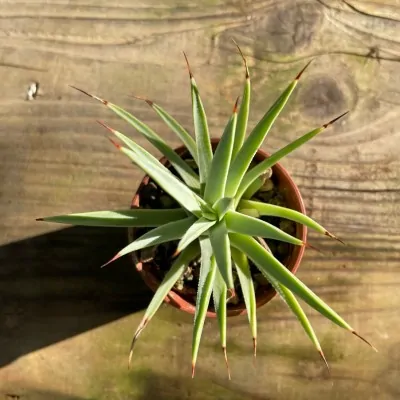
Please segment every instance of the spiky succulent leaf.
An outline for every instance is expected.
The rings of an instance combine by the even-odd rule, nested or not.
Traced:
[[[264,271],[264,275],[274,288],[276,291],[291,310],[299,321],[305,332],[326,364],[329,370],[329,368],[322,350],[320,343],[310,321],[299,303],[296,298],[293,294],[288,288],[281,284],[276,280],[269,274]]]
[[[232,154],[232,160],[234,159],[241,148],[243,144],[245,138],[247,127],[250,105],[251,85],[249,72],[246,60],[242,52],[237,44],[235,43],[243,59],[246,73],[245,77],[245,81],[242,98],[238,115],[236,128],[235,133],[235,137],[233,149]]]
[[[235,264],[245,303],[249,322],[251,331],[253,337],[254,351],[254,356],[256,353],[257,328],[256,307],[257,309],[256,302],[255,290],[253,281],[247,256],[235,248],[232,248],[231,251],[233,260]]]
[[[236,126],[237,114],[237,100],[233,110],[233,114],[229,120],[224,131],[220,141],[218,144],[213,157],[209,173],[212,178],[207,180],[205,188],[204,197],[205,201],[211,204],[213,204],[224,196],[226,181],[229,169],[234,141],[234,135]]]
[[[252,131],[244,142],[243,145],[237,154],[231,166],[228,177],[227,182],[225,195],[229,197],[235,196],[241,181],[256,153],[259,149],[274,122],[286,104],[293,91],[297,85],[299,78],[301,74],[299,74],[291,84],[284,91]]]
[[[230,378],[230,373],[229,366],[227,358],[226,349],[227,323],[227,287],[220,272],[217,267],[216,272],[213,288],[213,294],[214,304],[217,316],[219,326],[221,346],[225,357],[226,367],[227,365],[229,380]]]
[[[309,132],[285,146],[264,160],[260,163],[259,163],[244,175],[235,194],[236,204],[238,203],[243,195],[252,183],[263,173],[274,165],[284,157],[317,135],[322,132],[329,126],[347,114],[347,112],[320,127]]]
[[[348,323],[343,319],[321,299],[302,282],[254,239],[248,236],[239,234],[230,234],[230,238],[232,246],[245,253],[257,266],[262,273],[264,271],[301,298],[308,304],[324,316],[339,326],[352,332],[354,331]]]
[[[153,102],[148,102],[149,104],[160,117],[173,132],[180,138],[187,149],[197,164],[198,164],[198,159],[196,143],[190,134],[168,113],[162,108],[158,105]]]
[[[199,178],[195,172],[190,167],[162,138],[147,125],[131,114],[119,106],[90,94],[80,89],[74,88],[85,94],[101,102],[114,112],[117,115],[126,121],[138,131],[168,159],[175,168],[178,173],[189,187],[195,190],[200,188]]]
[[[201,207],[208,207],[208,206],[201,197],[197,196],[192,190],[176,177],[162,164],[153,156],[143,148],[119,132],[106,126],[109,129],[122,141],[128,140],[130,143],[130,150],[117,144],[116,146],[119,150],[129,157],[132,161],[148,174],[158,185],[168,193],[179,203],[186,209],[197,216],[200,217],[202,213]]]
[[[200,251],[198,243],[196,242],[186,247],[178,257],[173,262],[170,269],[166,274],[155,293],[149,305],[146,310],[142,320],[135,333],[131,345],[129,359],[129,363],[130,365],[134,344],[143,330],[157,311],[167,295],[177,281],[184,272],[188,264],[199,255]]]
[[[227,286],[228,290],[234,291],[234,287],[232,271],[231,254],[231,249],[229,240],[228,231],[225,224],[225,220],[223,219],[211,228],[209,232],[209,236],[216,261],[219,270]]]
[[[234,199],[225,197],[224,197],[220,199],[213,205],[213,208],[217,214],[218,215],[218,219],[220,220],[225,216],[226,212],[232,208],[234,203]]]
[[[194,323],[192,345],[192,378],[194,375],[196,362],[205,319],[212,292],[216,269],[216,263],[209,238],[204,238],[200,240],[201,254],[201,261],[202,265],[200,271],[199,283],[196,302],[196,310],[194,319]]]
[[[192,226],[195,221],[195,217],[191,216],[184,219],[177,221],[171,222],[155,228],[144,234],[128,245],[118,252],[106,265],[119,258],[129,253],[148,247],[157,245],[163,243],[181,238],[188,229]]]
[[[329,371],[329,366],[327,362],[318,339],[312,326],[311,323],[296,298],[290,290],[285,286],[281,284],[268,273],[264,270],[262,273],[270,283],[282,299],[291,310],[299,321],[308,337],[314,345],[319,354],[324,361]],[[261,245],[270,253],[272,253],[265,241],[261,238],[257,238]]]
[[[159,210],[153,209],[137,209],[106,211],[99,211],[61,215],[42,218],[37,219],[43,221],[82,226],[115,227],[154,227],[185,218],[187,215],[184,209],[177,208],[175,209],[163,209]]]
[[[280,229],[269,223],[260,219],[255,218],[251,216],[242,214],[234,211],[228,211],[225,216],[225,220],[226,226],[229,232],[239,233],[251,236],[259,236],[265,238],[283,241],[289,243],[296,245],[304,245],[303,241],[293,236],[288,234]]]
[[[184,53],[188,67],[190,79],[191,89],[192,106],[194,125],[197,153],[198,166],[199,166],[200,181],[202,192],[204,191],[205,185],[208,180],[210,168],[213,156],[210,139],[206,114],[204,108],[196,82],[191,72],[188,60]]]
[[[288,208],[275,205],[271,204],[248,200],[241,200],[239,204],[238,212],[243,212],[240,210],[253,210],[252,215],[253,217],[268,216],[283,218],[302,224],[314,230],[327,236],[333,236],[322,226],[311,218],[306,215],[294,210]]]
[[[216,221],[211,221],[207,219],[202,217],[193,223],[190,227],[184,234],[178,244],[177,251],[178,252],[182,251],[184,248],[197,239],[205,232],[214,225],[215,225]]]

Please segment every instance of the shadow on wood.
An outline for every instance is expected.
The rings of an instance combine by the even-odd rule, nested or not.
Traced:
[[[126,230],[73,227],[16,242],[0,247],[0,349],[0,367],[23,355],[89,330],[145,308],[153,295],[136,272],[128,256],[103,269],[99,267],[127,243]]]

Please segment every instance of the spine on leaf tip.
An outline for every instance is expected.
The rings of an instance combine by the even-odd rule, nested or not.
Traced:
[[[187,56],[185,52],[183,52],[186,62],[189,75],[190,79],[193,79],[193,76],[190,66]]]

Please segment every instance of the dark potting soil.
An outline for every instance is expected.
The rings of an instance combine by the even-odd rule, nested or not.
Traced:
[[[178,241],[172,241],[153,247],[144,249],[137,252],[138,259],[145,263],[150,261],[153,265],[153,271],[157,278],[161,281],[171,266],[172,258],[177,246]],[[152,209],[179,208],[179,204],[153,181],[150,179],[148,184],[141,189],[140,196],[140,207]],[[191,262],[187,267],[184,273],[174,286],[174,290],[187,300],[194,303],[198,285],[201,261],[200,257]],[[273,174],[270,179],[264,187],[264,191],[259,191],[251,199],[281,206],[286,206],[283,195],[277,189],[276,183]],[[292,244],[269,239],[265,239],[265,241],[275,257],[284,264],[292,249]],[[296,224],[291,221],[277,217],[261,217],[261,219],[281,229],[287,233],[294,235],[296,231]],[[250,260],[250,266],[256,291],[263,290],[271,286],[269,283],[254,264]],[[243,302],[242,290],[234,267],[233,272],[236,296],[227,303],[237,304]],[[153,228],[137,228],[135,231],[135,239],[152,229]],[[176,173],[173,167],[170,167],[171,172]],[[209,308],[212,309],[212,303]]]

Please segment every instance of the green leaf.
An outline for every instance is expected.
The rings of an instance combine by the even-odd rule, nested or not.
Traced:
[[[290,290],[283,285],[282,285],[277,281],[269,274],[265,274],[267,279],[294,314],[299,321],[307,335],[308,336],[328,368],[329,369],[327,362],[318,339],[312,326],[307,316],[299,303],[296,298]]]
[[[120,151],[127,155],[130,159],[150,176],[163,189],[175,199],[184,208],[199,217],[201,216],[201,206],[207,206],[203,199],[198,196],[193,192],[182,182],[177,178],[163,165],[153,156],[143,148],[129,139],[121,133],[106,126],[107,129],[110,129],[122,142],[130,141],[130,150],[114,143],[114,144]]]
[[[205,184],[208,180],[209,172],[213,156],[208,127],[206,115],[195,80],[190,70],[190,67],[186,55],[185,55],[190,77],[192,105],[194,125],[195,135],[197,150],[197,156],[200,178],[200,183],[203,192]]]
[[[238,45],[235,43],[243,59],[245,67],[246,73],[246,78],[244,86],[242,99],[238,115],[236,128],[235,133],[235,139],[232,154],[232,161],[234,159],[241,148],[243,144],[245,138],[247,127],[250,105],[250,100],[251,88],[250,77],[246,59],[240,49]]]
[[[278,240],[296,245],[304,245],[303,241],[286,233],[280,229],[271,224],[259,219],[233,211],[228,211],[225,217],[226,226],[229,232],[239,233],[251,236],[258,236],[270,239]]]
[[[127,254],[150,246],[154,246],[163,243],[181,238],[194,222],[196,218],[192,216],[181,220],[168,223],[153,229],[139,237],[121,250],[108,262],[104,266]]]
[[[179,243],[177,248],[177,252],[181,251],[191,243],[198,238],[205,232],[214,225],[215,225],[216,221],[211,221],[204,218],[200,218],[187,230],[181,239]]]
[[[197,164],[198,164],[197,148],[194,140],[188,132],[168,113],[162,108],[153,102],[149,102],[150,105],[154,110],[162,119],[173,132],[180,138],[187,149]]]
[[[209,236],[211,243],[213,251],[217,264],[219,270],[226,284],[228,289],[234,293],[234,286],[232,273],[231,250],[228,233],[224,220],[222,220],[210,229]]]
[[[143,318],[136,331],[133,338],[130,350],[129,359],[129,365],[131,364],[132,354],[135,343],[141,333],[155,314],[166,297],[176,282],[184,272],[188,264],[199,255],[200,251],[198,243],[196,242],[185,248],[172,264],[154,295],[143,317]]]
[[[212,179],[208,179],[206,183],[204,195],[204,200],[210,204],[213,204],[224,196],[226,181],[228,175],[234,140],[235,139],[234,135],[236,126],[237,114],[236,110],[237,104],[237,100],[233,110],[233,113],[226,126],[220,141],[218,144],[213,157],[209,174]]]
[[[182,178],[185,183],[193,190],[200,190],[200,185],[199,178],[190,166],[171,148],[160,139],[161,141],[154,140],[149,137],[148,138],[151,143],[165,155],[177,172]],[[126,136],[119,132],[111,130],[122,141],[133,151],[137,151],[138,145],[132,140]],[[100,124],[108,128],[108,126],[100,122]]]
[[[213,209],[214,209],[218,216],[219,221],[220,220],[225,216],[226,212],[232,208],[234,203],[232,198],[230,198],[224,197],[219,200],[213,205]]]
[[[227,182],[225,195],[229,197],[234,197],[241,181],[256,153],[260,147],[274,122],[286,104],[293,91],[297,84],[298,80],[297,77],[281,95],[260,121],[249,135],[233,161],[230,169]]]
[[[254,357],[256,354],[257,332],[256,303],[255,289],[247,257],[244,253],[239,251],[235,248],[231,247],[232,257],[235,264],[245,303],[249,322],[251,331],[253,337],[254,351]]]
[[[217,269],[213,287],[213,293],[214,303],[218,321],[219,326],[221,346],[223,351],[228,372],[229,380],[230,378],[230,371],[228,362],[227,358],[226,347],[227,323],[227,288],[225,283],[218,269]]]
[[[265,183],[267,180],[266,174],[263,174],[259,176],[258,175],[257,179],[252,182],[252,183],[242,195],[242,199],[249,199],[253,197],[261,188]]]
[[[266,250],[254,239],[248,236],[237,234],[230,234],[230,238],[232,246],[245,253],[256,265],[260,271],[270,275],[280,283],[285,286],[291,291],[296,294],[314,309],[339,326],[352,332],[354,331],[349,324],[344,320],[320,298],[283,265],[271,254]]]
[[[241,209],[253,209],[257,213],[256,217],[263,216],[271,216],[275,217],[284,218],[304,225],[310,228],[315,230],[320,233],[330,236],[332,234],[327,234],[328,231],[319,224],[309,217],[297,211],[288,208],[266,203],[256,201],[244,200],[240,200],[239,207],[238,211],[241,212]]]
[[[317,337],[310,322],[302,308],[296,298],[290,290],[281,284],[268,273],[264,269],[263,274],[271,284],[276,291],[291,310],[299,321],[303,328],[305,332],[312,342],[329,370],[329,367]],[[258,238],[259,241],[264,248],[271,253],[271,251],[268,247],[266,243],[263,239]]]
[[[264,173],[281,159],[307,142],[323,131],[329,126],[348,113],[346,112],[333,120],[322,126],[309,132],[282,148],[247,172],[241,181],[235,197],[237,204],[240,199],[249,187],[260,175]]]
[[[215,279],[216,265],[215,259],[212,255],[212,250],[210,242],[208,238],[200,239],[201,253],[201,265],[199,281],[199,285],[196,302],[196,311],[194,321],[192,348],[192,377],[193,379],[198,353],[199,347],[207,311],[212,291],[214,280]]]
[[[187,215],[183,209],[164,209],[160,210],[142,209],[132,209],[128,210],[104,211],[99,211],[61,215],[42,218],[37,220],[73,225],[88,226],[111,227],[155,227],[184,218]]]

